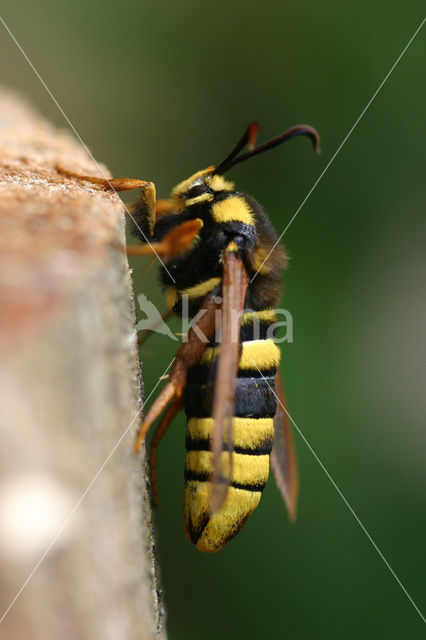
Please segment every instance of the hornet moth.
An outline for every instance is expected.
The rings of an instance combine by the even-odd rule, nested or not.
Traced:
[[[128,255],[156,254],[161,259],[160,278],[166,293],[168,311],[163,317],[181,313],[184,298],[191,316],[200,315],[196,331],[192,325],[185,341],[178,350],[167,383],[148,411],[139,429],[134,448],[139,453],[152,423],[163,414],[152,441],[150,454],[153,500],[157,504],[156,461],[158,445],[177,413],[184,408],[187,417],[184,502],[185,531],[188,538],[203,552],[216,552],[235,536],[258,504],[268,477],[270,463],[291,520],[295,517],[298,492],[298,477],[291,430],[279,373],[280,352],[272,334],[277,320],[274,308],[279,296],[282,270],[286,267],[286,255],[266,214],[254,198],[238,191],[224,176],[236,164],[298,136],[309,136],[315,150],[319,151],[319,137],[315,129],[306,125],[295,126],[256,147],[258,123],[251,123],[229,155],[219,164],[197,172],[176,186],[167,200],[157,200],[153,182],[123,178],[104,180],[59,170],[70,177],[83,179],[115,191],[141,189],[141,194],[131,209],[136,234],[143,244],[128,247]]]

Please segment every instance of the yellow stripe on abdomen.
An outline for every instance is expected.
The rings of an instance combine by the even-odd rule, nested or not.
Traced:
[[[254,370],[258,369],[261,371],[277,368],[280,362],[280,349],[271,338],[264,340],[253,340],[242,343],[242,349],[239,364],[239,369],[248,370]],[[211,365],[213,361],[217,358],[219,351],[219,347],[207,347],[200,362],[203,364]]]
[[[269,454],[263,455],[251,455],[239,453],[232,453],[232,468],[231,483],[240,486],[240,488],[250,487],[250,489],[256,490],[255,487],[263,488],[267,480],[269,472]],[[203,450],[201,451],[189,451],[186,453],[185,466],[185,470],[187,477],[191,475],[202,477],[207,479],[212,471],[212,452]],[[220,465],[223,476],[229,465],[229,453],[225,451],[221,455]]]
[[[280,362],[280,349],[271,338],[266,340],[254,340],[243,343],[239,366],[242,369],[256,369],[265,370],[278,367]]]
[[[210,482],[187,481],[185,485],[184,502],[185,532],[188,538],[193,541],[197,548],[201,551],[211,553],[219,551],[233,537],[237,534],[260,501],[261,493],[230,487],[222,507],[214,514],[210,516],[207,510],[210,493]]]
[[[187,422],[185,472],[185,528],[187,535],[200,551],[215,552],[221,549],[240,529],[258,504],[269,473],[269,455],[273,445],[274,430],[273,417],[273,403],[268,394],[274,392],[269,387],[262,392],[262,374],[273,384],[273,377],[280,361],[280,350],[272,339],[251,340],[245,339],[241,346],[237,389],[247,389],[250,397],[236,395],[234,410],[237,415],[232,418],[232,458],[227,450],[228,434],[225,428],[223,448],[218,471],[222,477],[231,479],[224,503],[217,512],[211,513],[209,507],[211,488],[212,461],[211,444],[215,426],[210,406],[203,402],[208,376],[197,382],[196,377],[191,379],[192,391],[199,400],[189,402],[190,395],[186,399]],[[208,346],[194,375],[204,376],[219,354],[219,347]],[[258,321],[268,323],[275,320],[274,311],[264,310],[255,317],[254,313],[246,314],[244,325]]]
[[[273,441],[274,433],[273,418],[258,418],[234,417],[232,420],[232,439],[234,448],[238,448],[255,450],[264,445],[266,440]],[[213,435],[214,421],[212,417],[204,418],[192,418],[188,418],[187,427],[187,437],[194,441],[210,441]],[[227,443],[227,434],[225,429],[224,440]]]
[[[210,514],[208,507],[211,487],[209,477],[212,471],[212,455],[210,447],[214,426],[213,418],[193,418],[188,418],[186,443],[184,508],[186,533],[199,550],[206,552],[215,552],[221,549],[240,529],[258,504],[269,473],[269,454],[273,443],[274,427],[272,418],[247,418],[233,417],[232,422],[232,440],[233,444],[231,481],[224,504],[216,513]],[[225,449],[221,455],[221,472],[225,477],[229,471],[229,454]]]
[[[241,325],[253,324],[262,321],[270,323],[276,323],[278,318],[276,312],[272,309],[266,309],[259,311],[251,311],[246,313],[241,316]]]

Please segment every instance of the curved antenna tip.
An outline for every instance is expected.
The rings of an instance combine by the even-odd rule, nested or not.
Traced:
[[[320,141],[320,137],[316,129],[308,125],[297,125],[288,131],[294,131],[293,135],[298,133],[300,135],[305,135],[309,136],[312,142],[313,148],[316,155],[321,153]]]
[[[312,127],[306,124],[296,125],[288,129],[279,135],[257,146],[255,144],[259,126],[257,122],[251,122],[248,126],[242,137],[229,155],[214,169],[213,174],[220,174],[224,173],[237,164],[247,159],[283,143],[297,136],[306,136],[310,138],[315,152],[319,155],[320,151],[320,137],[317,131]],[[240,154],[245,145],[249,147],[245,153]]]
[[[319,155],[323,152],[322,151],[320,144],[320,137],[318,133],[314,128],[313,130],[316,134],[314,137],[312,141],[313,143],[314,152],[318,155]]]

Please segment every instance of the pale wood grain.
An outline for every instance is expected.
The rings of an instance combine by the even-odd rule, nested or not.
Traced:
[[[0,88],[0,481],[0,584],[1,616],[60,527],[131,422],[130,429],[1,625],[2,637],[40,639],[151,639],[164,637],[150,509],[142,464],[131,452],[140,409],[140,384],[131,282],[124,247],[124,215],[120,198],[83,183],[60,176],[55,169],[57,162],[73,171],[101,175],[86,152],[70,134],[56,130],[15,94]]]

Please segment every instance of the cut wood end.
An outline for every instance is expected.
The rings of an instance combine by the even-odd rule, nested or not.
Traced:
[[[59,307],[62,294],[77,281],[81,274],[87,271],[94,260],[101,260],[105,251],[117,251],[118,259],[127,265],[124,250],[125,245],[123,205],[117,194],[104,192],[96,186],[70,179],[60,174],[55,167],[60,163],[71,170],[96,175],[111,176],[105,166],[94,163],[87,151],[67,132],[57,130],[40,116],[17,94],[0,86],[0,308],[0,333],[8,339],[33,327]]]

